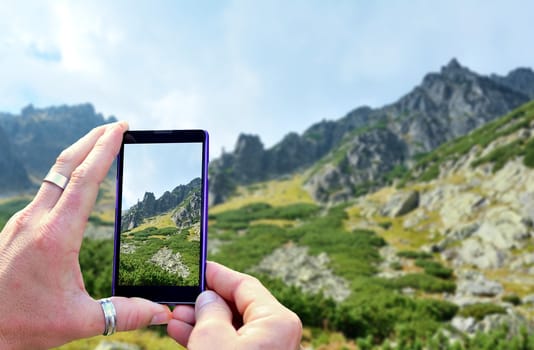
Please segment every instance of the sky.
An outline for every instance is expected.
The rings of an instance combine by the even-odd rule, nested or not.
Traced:
[[[193,179],[202,177],[202,143],[176,143],[174,144],[126,144],[124,150],[122,201],[122,211],[126,210],[144,198],[145,192],[152,192],[157,200],[164,192],[173,190],[179,185],[188,185]]]
[[[202,1],[157,0],[149,1],[36,1],[1,0],[0,12],[0,111],[16,113],[30,103],[37,107],[91,102],[99,113],[129,121],[132,129],[168,129],[201,128],[209,131],[212,157],[233,149],[239,133],[258,134],[268,148],[290,131],[301,133],[309,126],[324,119],[338,119],[361,104],[376,107],[393,102],[419,84],[426,73],[438,71],[454,57],[470,69],[483,74],[506,74],[516,67],[534,67],[533,23],[534,1],[452,0],[441,1],[381,0],[320,1],[316,0]]]

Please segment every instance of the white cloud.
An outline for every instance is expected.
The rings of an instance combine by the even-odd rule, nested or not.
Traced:
[[[453,56],[476,71],[504,73],[517,66],[533,66],[534,48],[527,44],[534,31],[530,24],[529,14],[534,12],[530,2],[401,1],[354,2],[274,1],[257,2],[229,1],[206,4],[155,1],[147,2],[6,1],[0,5],[0,96],[0,110],[17,111],[28,103],[44,106],[54,104],[92,102],[98,111],[131,121],[132,128],[205,128],[211,132],[212,154],[217,155],[222,147],[232,149],[239,132],[258,133],[269,147],[289,131],[299,131],[324,118],[338,118],[351,109],[362,104],[377,106],[392,102],[421,81],[424,73],[437,70]]]

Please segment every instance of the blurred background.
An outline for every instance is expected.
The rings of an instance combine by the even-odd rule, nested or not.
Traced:
[[[202,128],[211,133],[209,258],[260,278],[282,302],[299,314],[305,325],[303,347],[312,349],[534,349],[531,333],[534,308],[534,140],[534,83],[531,15],[534,9],[529,1],[336,1],[201,1],[114,1],[7,1],[0,4],[0,226],[28,202],[59,152],[96,125],[117,119],[130,121],[131,129],[167,129]],[[87,288],[96,298],[110,295],[115,180],[111,174],[102,187],[88,226],[80,258]],[[61,349],[107,349],[117,345],[127,349],[163,349],[180,348],[159,328],[73,342]],[[156,212],[140,197],[137,209],[139,224],[130,237],[139,246],[175,233],[173,210],[184,207],[183,197],[176,197],[175,207]]]

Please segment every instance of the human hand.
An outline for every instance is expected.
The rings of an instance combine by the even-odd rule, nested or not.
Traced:
[[[63,344],[72,340],[102,334],[104,330],[104,316],[102,308],[85,290],[78,259],[85,227],[98,193],[99,186],[106,176],[112,163],[120,148],[123,133],[127,130],[128,124],[121,122],[98,127],[60,154],[52,170],[65,176],[70,176],[70,181],[64,190],[52,183],[44,182],[33,201],[10,219],[0,234],[0,349],[44,349]],[[168,307],[137,298],[112,297],[112,301],[116,310],[118,331],[137,329],[152,324],[164,324],[172,317]]]
[[[299,348],[302,330],[301,322],[297,315],[278,302],[272,295],[257,279],[245,274],[237,272],[216,263],[208,262],[206,276],[208,287],[213,291],[205,291],[198,297],[195,307],[181,305],[176,307],[173,312],[173,319],[168,322],[168,334],[181,344],[192,350],[217,349],[283,349],[294,350]],[[237,320],[238,326],[234,326]]]

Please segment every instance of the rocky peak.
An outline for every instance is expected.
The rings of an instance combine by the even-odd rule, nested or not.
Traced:
[[[505,76],[500,76],[493,73],[490,77],[493,81],[506,86],[515,90],[526,94],[530,99],[534,99],[534,71],[530,68],[525,68],[523,67],[512,70],[509,74]]]
[[[140,225],[144,219],[165,213],[180,206],[185,206],[188,211],[194,210],[199,212],[196,216],[198,218],[200,214],[201,198],[200,194],[201,178],[197,178],[185,185],[179,185],[170,192],[166,191],[160,198],[156,199],[155,195],[151,192],[146,192],[142,200],[130,208],[123,214],[121,219],[123,230],[130,230]],[[182,213],[182,217],[186,216],[191,218],[193,214]]]

